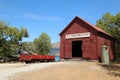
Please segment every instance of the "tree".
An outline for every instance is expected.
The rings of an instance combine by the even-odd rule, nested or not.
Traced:
[[[43,33],[38,37],[40,38],[36,38],[34,41],[35,46],[36,44],[36,49],[38,54],[46,55],[50,52],[51,48],[51,41],[49,36],[47,35],[49,34]]]
[[[35,52],[36,52],[35,45],[33,42],[23,42],[22,46],[22,50],[29,52],[32,52],[30,53]]]
[[[25,37],[28,37],[28,34],[27,29],[26,29],[22,27],[19,29],[15,27],[13,27],[6,23],[2,21],[0,23],[0,56],[8,56],[16,53],[16,51],[20,48],[21,48],[22,43],[22,39]]]
[[[109,13],[104,14],[101,19],[98,20],[96,24],[97,26],[103,29],[112,35],[116,40],[116,47],[115,56],[115,60],[120,62],[120,12],[115,15],[112,15]]]

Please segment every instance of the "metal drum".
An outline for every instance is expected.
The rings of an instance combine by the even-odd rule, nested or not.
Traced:
[[[108,46],[104,45],[102,47],[102,62],[105,64],[109,64],[109,60],[110,62],[109,57],[109,51]]]

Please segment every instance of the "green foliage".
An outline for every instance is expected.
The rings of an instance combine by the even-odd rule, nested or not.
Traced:
[[[6,23],[1,21],[0,24],[0,56],[7,56],[15,54],[18,49],[21,48],[22,40],[24,37],[28,37],[28,34],[27,29],[26,29],[22,27],[19,29],[15,27],[13,27]]]
[[[101,19],[98,20],[96,24],[99,28],[100,27],[112,35],[116,40],[116,48],[115,57],[116,61],[119,61],[120,63],[120,12],[115,15],[112,15],[109,13],[104,14]]]
[[[38,37],[40,38],[36,38],[34,41],[35,46],[36,44],[36,49],[38,54],[46,55],[50,52],[51,48],[51,41],[49,36],[47,35],[49,34],[43,33]]]
[[[34,52],[36,52],[35,44],[32,42],[24,42],[22,45],[22,50],[33,53]]]

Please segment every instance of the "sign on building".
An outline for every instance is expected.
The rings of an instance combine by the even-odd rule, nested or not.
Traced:
[[[66,39],[77,38],[79,38],[90,37],[90,32],[86,32],[84,33],[71,34],[67,34],[66,36]]]

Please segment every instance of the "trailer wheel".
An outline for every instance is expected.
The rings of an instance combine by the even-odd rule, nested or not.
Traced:
[[[26,64],[29,64],[31,62],[29,61],[25,61]]]

